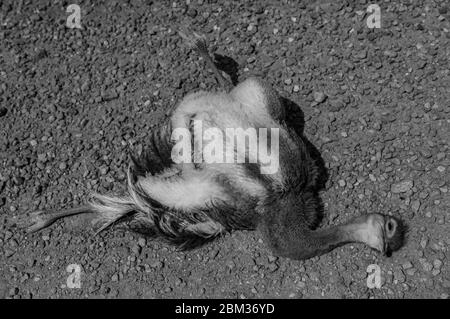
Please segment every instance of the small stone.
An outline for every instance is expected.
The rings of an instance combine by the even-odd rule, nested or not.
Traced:
[[[274,271],[278,270],[279,266],[275,263],[270,263],[272,264],[269,264],[268,268],[270,272],[276,272]]]
[[[208,255],[210,259],[215,259],[219,253],[219,249],[212,249],[209,253]]]
[[[146,246],[146,239],[141,237],[140,239],[139,237],[138,244],[138,245],[142,247]]]
[[[446,156],[446,154],[442,152],[441,152],[437,154],[436,157],[438,161],[439,161],[443,160]]]
[[[412,276],[416,273],[416,269],[412,268],[411,269],[407,269],[406,272],[406,273],[408,276]]]
[[[405,180],[396,184],[391,185],[391,192],[394,193],[403,193],[408,191],[412,188],[414,184],[413,181],[409,180]]]
[[[440,173],[442,173],[447,169],[443,166],[438,166],[437,169]]]
[[[411,207],[413,211],[413,212],[417,213],[419,210],[421,204],[420,201],[416,200],[411,203]]]
[[[117,282],[119,280],[119,276],[116,274],[115,274],[111,277],[111,281],[113,282]]]
[[[346,184],[345,180],[342,180],[342,179],[338,181],[339,186],[341,187],[345,187],[346,185]]]
[[[405,282],[406,278],[406,277],[402,271],[401,270],[397,270],[395,271],[394,272],[394,283],[401,283]]]
[[[38,154],[37,158],[39,162],[45,162],[46,160],[46,155],[44,154]]]
[[[435,269],[441,269],[441,268],[443,264],[443,263],[440,259],[436,259],[433,261],[433,265]]]
[[[153,268],[159,269],[163,267],[163,263],[160,261],[155,261],[157,262],[154,262],[149,266]]]
[[[315,92],[313,93],[313,97],[315,102],[320,103],[324,102],[326,98],[326,95],[322,92],[318,91],[320,92]]]
[[[420,258],[419,261],[421,264],[423,269],[427,272],[431,272],[433,268],[433,265],[424,258]]]
[[[59,168],[61,170],[65,170],[67,168],[67,164],[65,162],[61,162],[63,163],[60,163]]]
[[[306,286],[306,284],[302,281],[301,281],[297,283],[297,287],[300,289],[304,289]]]
[[[23,177],[19,176],[14,176],[13,178],[13,182],[17,185],[19,186],[23,184],[25,180],[24,179]]]
[[[137,245],[134,245],[131,249],[132,253],[135,255],[139,255],[141,251],[141,246]]]
[[[428,243],[428,240],[429,239],[425,238],[421,240],[420,245],[422,248],[423,249],[425,249]]]
[[[195,18],[197,15],[197,10],[193,8],[189,8],[186,13],[187,13],[188,16],[192,18]]]
[[[405,270],[413,268],[413,267],[412,263],[408,261],[409,262],[405,262],[402,266],[404,270],[405,268]]]

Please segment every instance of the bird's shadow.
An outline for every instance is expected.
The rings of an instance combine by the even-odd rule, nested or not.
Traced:
[[[315,146],[312,142],[310,142],[304,134],[305,120],[304,114],[299,105],[290,99],[281,96],[281,101],[285,111],[286,117],[285,121],[287,126],[295,131],[295,132],[302,140],[305,145],[306,149],[310,156],[314,161],[317,167],[318,173],[317,181],[314,190],[316,194],[318,205],[318,209],[317,224],[313,227],[317,227],[323,217],[324,208],[323,203],[319,195],[320,191],[325,189],[326,183],[329,177],[329,174],[324,161],[319,150]],[[233,85],[237,85],[239,81],[238,78],[239,65],[233,58],[218,54],[214,54],[215,62],[218,69],[226,73],[230,78]]]
[[[218,69],[224,72],[229,76],[232,83],[235,87],[238,84],[238,80],[239,64],[233,59],[227,56],[222,55],[215,53],[214,52],[214,57],[215,63]]]

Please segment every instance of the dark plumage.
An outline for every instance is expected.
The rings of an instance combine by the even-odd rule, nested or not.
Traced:
[[[313,159],[308,142],[302,137],[300,125],[292,116],[290,108],[268,84],[257,78],[250,78],[234,87],[215,66],[208,53],[205,37],[184,30],[181,35],[191,47],[200,53],[214,73],[224,91],[215,93],[201,91],[187,95],[172,112],[171,116],[154,131],[147,147],[142,154],[131,156],[131,162],[128,172],[128,194],[121,197],[94,194],[92,200],[87,206],[58,212],[36,212],[23,219],[27,225],[31,224],[29,231],[39,230],[61,217],[87,212],[95,213],[94,222],[99,232],[119,221],[125,222],[131,230],[153,237],[158,237],[183,249],[197,247],[228,231],[237,230],[259,230],[274,254],[296,259],[303,259],[322,254],[336,247],[349,242],[362,242],[384,253],[389,253],[400,248],[404,238],[404,228],[398,219],[378,214],[372,214],[359,217],[347,224],[324,229],[316,229],[320,219],[321,205],[317,194],[321,183],[320,169],[317,161]],[[196,121],[201,121],[204,128],[216,128],[223,133],[228,128],[259,128],[277,129],[279,133],[278,171],[265,175],[262,170],[264,164],[260,159],[260,145],[257,161],[251,161],[250,136],[244,163],[211,163],[203,161],[196,163],[175,163],[173,154],[176,141],[171,136],[175,129],[183,128],[193,134]],[[232,149],[226,148],[226,152],[236,156],[238,146],[234,145]],[[219,140],[201,142],[207,145],[221,142]],[[195,138],[188,142],[195,148]],[[276,142],[270,134],[269,143]]]

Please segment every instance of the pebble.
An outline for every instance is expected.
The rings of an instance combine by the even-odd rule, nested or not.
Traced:
[[[135,255],[139,255],[141,252],[141,246],[136,244],[137,245],[133,245],[131,249],[132,253]]]
[[[443,166],[439,166],[438,165],[437,170],[441,173],[445,172],[446,168]]]
[[[409,180],[405,180],[396,184],[391,185],[391,192],[394,193],[404,193],[408,191],[412,188],[414,184],[413,181]]]
[[[417,270],[414,268],[410,268],[412,269],[408,269],[407,268],[406,273],[408,276],[413,276],[416,272]]]
[[[141,237],[141,238],[138,239],[138,245],[142,247],[145,247],[146,245],[146,239]]]
[[[443,263],[440,259],[436,259],[433,261],[433,265],[435,269],[441,269],[441,268],[443,264]]]
[[[274,272],[279,269],[279,267],[276,263],[273,263],[269,264],[268,268],[270,272]]]
[[[411,203],[411,207],[413,211],[413,212],[417,213],[419,210],[421,204],[419,200],[416,200]]]
[[[406,281],[406,277],[402,271],[401,270],[398,270],[394,271],[394,283],[402,283]]]
[[[421,249],[425,249],[428,243],[428,239],[426,238],[422,239],[420,242],[420,246],[423,248]]]
[[[313,97],[315,102],[320,103],[324,102],[326,98],[326,95],[322,92],[318,91],[320,92],[315,92],[313,93]]]
[[[423,270],[427,272],[431,272],[433,268],[433,265],[424,258],[420,258],[419,261],[421,263]]]
[[[405,270],[413,268],[413,264],[412,263],[408,261],[409,262],[405,262],[402,266],[404,270],[405,268]]]
[[[156,261],[152,263],[151,262],[150,267],[157,269],[161,269],[163,267],[163,263],[160,261]]]
[[[194,18],[197,16],[197,10],[193,8],[189,8],[186,13],[189,17]]]
[[[436,276],[440,274],[442,272],[438,269],[433,269],[431,273],[432,273],[432,276]]]

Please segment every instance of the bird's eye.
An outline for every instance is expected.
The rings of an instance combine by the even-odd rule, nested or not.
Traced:
[[[395,220],[391,219],[386,222],[386,234],[388,238],[389,238],[393,237],[396,230],[396,228],[397,224],[396,224]]]
[[[391,222],[389,220],[387,227],[388,225],[388,231],[391,232],[393,228],[393,226]]]

